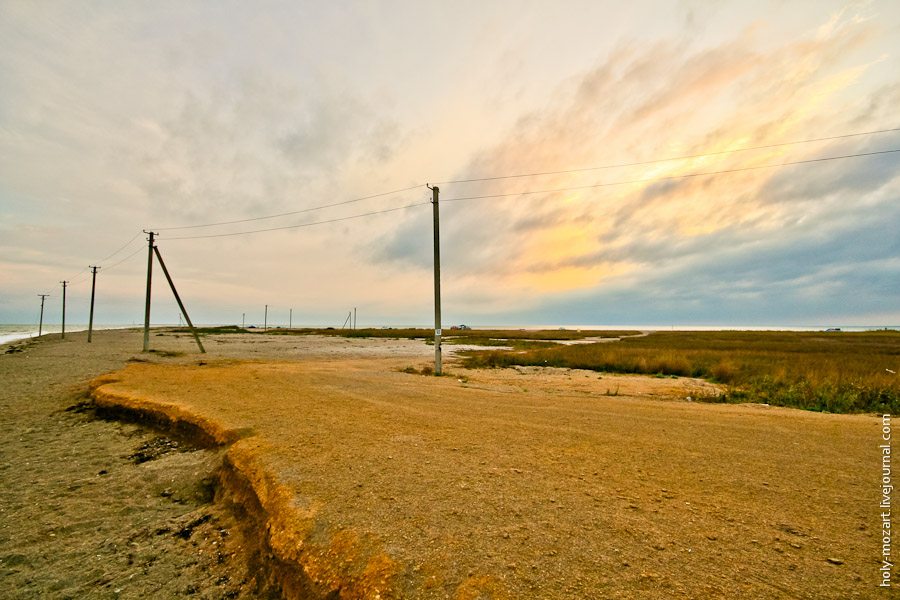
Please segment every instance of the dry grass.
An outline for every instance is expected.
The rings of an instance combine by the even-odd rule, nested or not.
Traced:
[[[900,406],[900,331],[874,331],[865,333],[749,332],[662,332],[639,338],[625,339],[617,343],[574,345],[514,352],[494,351],[470,352],[465,361],[466,367],[503,367],[515,365],[536,365],[588,369],[604,372],[654,374],[700,377],[729,385],[729,392],[716,401],[739,402],[749,401],[828,412],[899,412]]]

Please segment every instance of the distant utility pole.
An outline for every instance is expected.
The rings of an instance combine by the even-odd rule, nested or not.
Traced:
[[[40,337],[42,333],[42,324],[45,298],[49,296],[49,294],[38,294],[41,298],[40,322],[39,325],[39,333],[38,337]]]
[[[292,329],[292,309],[291,307],[289,314],[289,329]]]
[[[267,311],[268,305],[265,305],[264,322],[264,332],[267,331]]]
[[[439,188],[428,186],[433,192],[433,221],[434,243],[434,290],[435,312],[435,334],[434,338],[435,356],[435,365],[434,369],[436,377],[442,375],[441,338],[441,303],[440,280],[440,244],[439,221]]]
[[[245,313],[242,313],[242,328],[246,327],[245,326]]]
[[[149,352],[149,329],[150,317],[151,295],[151,285],[154,248],[154,237],[155,233],[151,231],[144,231],[149,234],[147,278],[146,293],[144,330],[143,345],[143,352]]]
[[[96,278],[97,270],[101,267],[95,266],[88,266],[92,271],[92,288],[90,310],[89,325],[89,329],[87,342],[90,343],[92,342],[92,328],[94,312],[95,292],[96,282]]]
[[[353,321],[353,329],[355,330],[357,326],[357,309],[358,308],[354,307],[353,316],[354,314]]]
[[[63,281],[59,283],[61,283],[63,287],[62,308],[62,329],[61,334],[62,332],[61,338],[65,340],[65,318],[66,288],[68,283],[67,281]]]

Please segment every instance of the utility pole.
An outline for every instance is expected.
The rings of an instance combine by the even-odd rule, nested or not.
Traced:
[[[242,313],[242,328],[246,327],[245,326],[245,313]]]
[[[49,294],[38,294],[41,298],[41,309],[40,313],[39,334],[39,338],[42,333],[42,324],[45,298],[49,296]]]
[[[292,309],[291,307],[289,314],[289,329],[292,329]]]
[[[95,266],[88,266],[92,271],[92,288],[90,310],[89,325],[89,329],[87,342],[91,344],[92,338],[92,328],[94,312],[95,292],[96,282],[96,278],[97,270],[101,267]]]
[[[434,338],[435,356],[435,365],[434,370],[436,376],[440,376],[442,372],[441,339],[441,303],[440,280],[440,244],[439,221],[439,188],[428,186],[433,192],[433,221],[434,243],[434,290],[435,312],[435,334]]]
[[[354,307],[353,316],[354,314],[353,321],[353,329],[355,330],[357,326],[357,309],[358,308]]]
[[[65,340],[65,318],[66,310],[65,312],[66,294],[66,289],[68,282],[66,281],[60,281],[63,287],[62,308],[62,319],[61,338]]]
[[[146,292],[145,315],[143,345],[143,352],[149,351],[149,329],[150,317],[151,295],[151,284],[153,260],[154,238],[154,232],[150,231],[144,231],[149,234],[147,278]]]
[[[267,311],[268,305],[265,305],[264,322],[264,332],[267,331]]]

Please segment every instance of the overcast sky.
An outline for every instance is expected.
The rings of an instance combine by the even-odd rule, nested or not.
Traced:
[[[58,322],[63,279],[69,280],[67,323],[86,322],[91,285],[87,265],[98,265],[96,321],[110,324],[142,321],[147,261],[145,228],[159,233],[158,247],[196,323],[261,323],[268,303],[270,324],[310,324],[339,326],[355,306],[360,326],[433,324],[431,183],[440,187],[443,325],[900,325],[900,151],[900,131],[789,145],[772,145],[900,128],[900,4],[896,1],[527,1],[165,2],[0,0],[0,323],[34,323],[41,303],[36,294],[49,293],[46,320]],[[177,309],[158,266],[154,270],[153,323],[177,322]],[[331,223],[234,236],[198,237],[323,222]],[[284,214],[292,215],[193,229],[176,228]],[[446,182],[548,172],[556,174],[461,183]],[[329,208],[297,212],[401,189],[406,190]],[[777,167],[766,166],[857,154],[864,156]]]

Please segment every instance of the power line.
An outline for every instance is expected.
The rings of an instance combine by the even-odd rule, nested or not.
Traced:
[[[353,199],[284,213],[259,217],[212,223],[193,225],[162,228],[155,228],[160,231],[201,228],[241,223],[264,220],[299,214],[358,202],[366,200],[409,191],[425,186],[424,183],[406,188]]]
[[[141,235],[142,231],[139,230],[135,236],[129,240],[126,244],[108,256],[103,259],[99,261],[94,262],[100,263],[104,262],[110,259],[119,253],[126,248],[137,239],[137,237]]]
[[[764,145],[759,146],[673,157],[643,161],[564,170],[477,178],[440,182],[436,182],[434,185],[468,183],[539,176],[573,173],[652,164],[671,161],[721,155],[732,153],[774,148],[779,147],[840,139],[900,131],[900,127],[880,130],[796,141]]]
[[[105,267],[104,270],[108,272],[110,270],[127,261],[132,258],[136,255],[145,249],[141,247],[127,257],[108,267]]]
[[[411,208],[430,204],[430,202],[423,202],[404,206],[345,217],[309,223],[287,226],[246,231],[229,233],[192,236],[169,238],[161,238],[168,241],[198,239],[235,236],[274,231],[300,228],[349,220],[403,210]]]
[[[69,287],[74,286],[79,284],[87,279],[87,272],[90,267],[86,267],[70,278]],[[138,231],[139,232],[124,245],[108,256],[101,260],[94,263],[96,264],[100,264],[112,258],[121,252],[135,241],[142,232]],[[125,261],[120,261],[118,264]]]
[[[737,168],[717,171],[668,176],[655,178],[602,183],[582,186],[517,192],[452,198],[443,200],[445,202],[450,202],[537,194],[561,192],[640,183],[646,183],[677,179],[725,174],[730,173],[771,168],[776,168],[795,165],[835,160],[900,152],[900,149],[889,150],[832,157],[828,157],[781,163]]]

